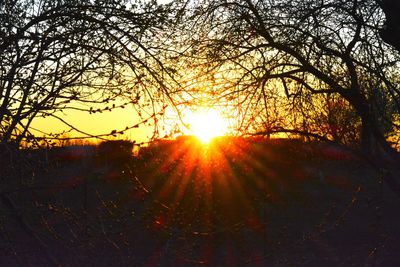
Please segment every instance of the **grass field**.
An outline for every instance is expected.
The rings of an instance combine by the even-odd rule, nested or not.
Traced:
[[[315,143],[304,143],[294,140],[273,140],[229,138],[218,138],[206,147],[189,137],[173,141],[160,142],[142,150],[138,157],[130,157],[123,153],[78,153],[73,157],[61,157],[63,150],[45,155],[43,151],[21,152],[2,168],[0,215],[0,266],[260,266],[400,266],[400,200],[381,182],[379,170],[373,169],[353,152],[331,145]]]

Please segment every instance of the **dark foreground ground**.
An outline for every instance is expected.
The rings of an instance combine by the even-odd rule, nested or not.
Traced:
[[[306,144],[290,141],[246,141],[239,139],[221,139],[206,147],[190,139],[184,139],[173,142],[164,142],[142,151],[140,157],[132,158],[90,154],[73,157],[49,155],[44,159],[41,153],[14,155],[13,159],[8,158],[1,163],[0,240],[0,266],[400,266],[400,201],[379,179],[381,174],[353,154],[336,147],[318,144]]]

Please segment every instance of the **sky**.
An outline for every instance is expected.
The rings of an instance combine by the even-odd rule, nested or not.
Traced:
[[[167,4],[173,1],[174,0],[157,0],[157,3],[160,4]]]
[[[57,114],[69,123],[75,126],[80,130],[94,135],[107,134],[114,130],[121,130],[134,125],[141,121],[133,107],[134,106],[128,106],[123,109],[121,108],[117,108],[111,111],[107,111],[102,113],[90,114],[86,112],[73,111],[69,111]],[[49,117],[46,118],[37,118],[32,122],[32,127],[48,133],[59,133],[69,129],[71,129],[56,119]],[[141,125],[139,128],[135,128],[126,132],[126,134],[122,136],[117,137],[121,139],[127,139],[138,142],[147,142],[153,133],[153,127]],[[70,137],[83,136],[81,133],[71,133],[67,136]],[[40,132],[35,132],[39,137],[44,136]]]

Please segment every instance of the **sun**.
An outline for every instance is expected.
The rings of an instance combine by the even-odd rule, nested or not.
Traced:
[[[224,119],[218,111],[212,108],[206,109],[199,109],[195,111],[191,112],[187,112],[185,117],[188,122],[189,128],[189,132],[193,135],[197,137],[202,143],[208,143],[213,137],[225,135],[228,129],[228,125],[227,120]]]

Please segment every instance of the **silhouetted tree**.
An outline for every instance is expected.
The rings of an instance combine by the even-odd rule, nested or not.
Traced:
[[[268,105],[264,100],[279,96],[279,111],[285,115],[287,121],[291,120],[291,126],[305,131],[309,129],[310,118],[316,115],[315,105],[321,96],[335,95],[345,100],[358,116],[361,125],[359,134],[362,146],[367,153],[392,154],[393,150],[385,138],[385,134],[392,129],[392,115],[400,112],[398,80],[396,73],[398,64],[398,54],[383,42],[380,36],[380,30],[383,26],[383,13],[375,1],[341,0],[319,1],[254,1],[250,0],[234,1],[205,1],[198,5],[193,3],[186,6],[194,23],[185,26],[190,32],[191,44],[189,57],[203,63],[204,69],[219,79],[219,98],[230,96],[238,101],[243,109],[245,103],[257,112],[249,117],[253,120],[261,111],[268,112],[272,102]],[[213,89],[218,88],[218,83]]]
[[[384,27],[384,13],[376,1],[342,0],[289,0],[271,0],[267,1],[253,0],[207,0],[200,2],[185,2],[183,7],[187,12],[182,19],[183,23],[182,32],[187,35],[185,53],[191,66],[201,66],[203,73],[197,76],[198,80],[212,80],[208,93],[218,101],[230,103],[239,110],[234,116],[250,123],[240,129],[248,132],[257,131],[257,123],[264,126],[264,133],[279,132],[305,133],[310,136],[339,140],[345,138],[339,136],[338,127],[343,129],[347,126],[351,134],[345,136],[354,138],[367,156],[372,158],[380,168],[388,169],[394,166],[397,161],[397,154],[386,138],[390,132],[399,134],[399,129],[394,118],[400,114],[399,61],[399,53],[381,39],[381,31]],[[387,175],[385,179],[400,196],[400,185],[394,175]],[[324,128],[319,124],[323,109],[325,113]],[[394,18],[387,19],[386,29],[391,29]],[[338,108],[339,102],[344,109],[341,114]],[[335,99],[335,106],[331,100]],[[349,125],[336,125],[344,123]]]
[[[144,2],[128,1],[34,1],[17,0],[13,1],[1,1],[0,7],[0,137],[3,144],[11,141],[19,144],[23,138],[31,138],[30,127],[32,121],[38,117],[54,117],[67,124],[59,115],[59,111],[73,109],[91,113],[100,112],[118,107],[123,107],[130,102],[136,104],[146,94],[155,98],[164,93],[166,86],[162,79],[163,69],[155,55],[158,48],[157,37],[163,31],[168,19],[166,6],[158,6],[155,1]],[[126,97],[124,102],[112,102],[121,97]],[[75,130],[75,125],[68,125]]]

